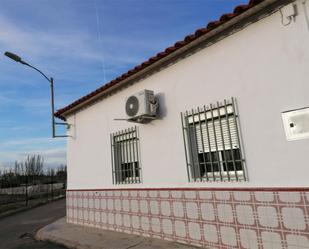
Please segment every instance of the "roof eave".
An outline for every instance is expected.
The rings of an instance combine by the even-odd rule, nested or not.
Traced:
[[[109,87],[104,90],[104,85],[102,91],[87,99],[67,110],[63,111],[61,109],[55,113],[55,116],[61,119],[66,120],[67,117],[84,108],[99,101],[116,90],[130,83],[135,82],[151,73],[153,71],[158,69],[167,64],[169,64],[181,55],[185,54],[193,48],[196,48],[198,45],[206,42],[217,35],[230,28],[237,24],[241,23],[246,20],[250,17],[267,9],[272,5],[274,10],[276,6],[279,7],[295,0],[266,0],[252,7],[244,12],[234,17],[228,21],[214,28],[205,34],[199,37],[187,44],[146,67],[137,72],[132,75]]]

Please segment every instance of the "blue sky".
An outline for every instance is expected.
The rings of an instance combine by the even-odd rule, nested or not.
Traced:
[[[23,160],[27,154],[40,154],[44,156],[46,165],[50,167],[65,163],[65,139],[50,139],[50,116],[49,87],[48,82],[37,73],[22,65],[14,62],[3,56],[4,51],[10,51],[19,55],[26,61],[33,65],[38,67],[48,75],[54,77],[55,81],[56,108],[60,108],[81,96],[91,91],[172,44],[198,28],[203,27],[208,21],[216,19],[223,13],[232,11],[234,6],[248,1],[244,0],[52,0],[0,0],[0,151],[0,168],[9,167],[16,160]]]

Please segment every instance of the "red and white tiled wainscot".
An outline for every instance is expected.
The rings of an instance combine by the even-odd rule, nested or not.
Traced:
[[[131,189],[117,190],[113,189],[103,190],[67,190],[67,221],[71,223],[128,233],[169,240],[210,248],[243,248],[300,249],[309,248],[309,189],[291,188],[287,189],[281,188],[263,188],[234,189]]]

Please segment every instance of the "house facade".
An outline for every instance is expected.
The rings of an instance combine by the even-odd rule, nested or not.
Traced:
[[[224,15],[217,21],[187,37],[153,58],[59,111],[54,115],[68,122],[67,160],[68,170],[67,210],[67,222],[82,225],[180,242],[210,248],[309,248],[309,135],[309,83],[309,2],[301,0],[293,1],[266,1],[251,1],[245,6],[237,6],[233,13]],[[158,105],[157,118],[146,123],[127,122],[126,104],[127,98],[145,89],[153,90]]]

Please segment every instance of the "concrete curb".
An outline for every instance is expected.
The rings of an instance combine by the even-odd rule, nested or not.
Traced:
[[[106,230],[66,223],[66,218],[63,218],[42,228],[36,233],[35,238],[41,241],[47,241],[65,246],[72,249],[127,249],[131,248],[138,249],[193,249],[198,247],[158,239],[154,239],[135,235],[128,234]]]

